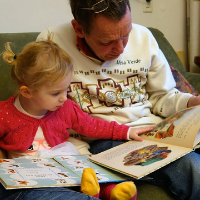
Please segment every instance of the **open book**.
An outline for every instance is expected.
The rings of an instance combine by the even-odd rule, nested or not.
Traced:
[[[76,155],[78,156],[57,156],[53,159],[37,158],[27,158],[5,159],[0,159],[0,180],[6,189],[28,188],[41,187],[55,187],[78,186],[81,184],[81,177],[83,169],[89,167],[93,168],[96,172],[99,183],[110,182],[115,182],[127,180],[131,178],[119,173],[116,173],[112,171],[97,165],[89,161],[87,156]]]
[[[197,147],[200,140],[200,105],[195,107],[186,109],[179,112],[167,118],[157,125],[154,130],[144,134],[142,136],[144,140],[141,142],[134,141],[130,141],[118,146],[98,154],[90,156],[89,160],[98,164],[122,173],[134,178],[138,179],[145,176],[154,171],[170,163],[192,151]]]

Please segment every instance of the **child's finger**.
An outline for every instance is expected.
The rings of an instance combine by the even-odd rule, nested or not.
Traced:
[[[143,141],[143,138],[138,135],[135,135],[133,139],[137,141]]]
[[[140,133],[145,133],[145,132],[153,130],[155,127],[156,126],[144,126],[146,127],[133,128],[135,129],[135,133],[142,134]]]

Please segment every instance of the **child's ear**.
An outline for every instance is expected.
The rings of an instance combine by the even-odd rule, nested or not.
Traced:
[[[71,23],[77,36],[81,38],[84,38],[85,36],[82,26],[74,19],[71,21]]]
[[[26,98],[31,98],[32,96],[32,94],[30,88],[26,86],[21,86],[20,89],[20,91],[19,91],[21,95],[25,97]]]

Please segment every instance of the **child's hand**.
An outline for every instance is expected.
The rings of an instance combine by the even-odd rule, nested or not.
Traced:
[[[142,127],[134,128],[135,127],[130,128],[129,137],[131,139],[133,139],[137,141],[141,141],[144,139],[142,138],[138,135],[152,130],[156,127],[154,126],[144,126],[146,127]]]

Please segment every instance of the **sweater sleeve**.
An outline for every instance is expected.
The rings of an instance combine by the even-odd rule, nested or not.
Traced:
[[[85,136],[99,139],[103,139],[122,140],[127,140],[127,135],[129,128],[129,126],[125,125],[119,125],[116,121],[108,122],[98,118],[94,118],[89,115],[88,114],[88,113],[82,111],[80,107],[76,103],[72,102],[73,108],[71,115],[72,121],[72,129]]]
[[[146,87],[147,91],[148,92],[150,97],[149,99],[152,104],[152,110],[154,114],[159,115],[163,117],[167,117],[187,107],[187,103],[189,99],[192,95],[187,93],[182,93],[175,88],[176,84],[169,65],[164,55],[160,49],[155,39],[150,32],[151,37],[150,38],[152,56],[150,69],[148,73],[148,79]]]

